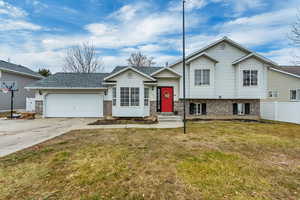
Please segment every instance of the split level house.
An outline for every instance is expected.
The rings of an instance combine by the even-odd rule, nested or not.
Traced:
[[[42,113],[44,117],[100,117],[104,116],[123,117],[144,117],[168,113],[166,114],[183,115],[183,72],[182,59],[167,67],[139,67],[129,66],[117,67],[110,73],[81,74],[77,73],[58,73],[26,87],[36,92],[36,111]],[[274,62],[248,49],[226,37],[225,37],[187,56],[185,69],[186,107],[187,118],[231,118],[236,117],[259,118],[260,114],[260,101],[275,100],[269,96],[271,92],[285,89],[270,83],[274,81],[271,77],[273,72],[289,78],[296,78],[294,87],[297,91],[300,87],[300,79],[297,75],[284,71]],[[274,87],[270,92],[268,86]]]
[[[26,98],[34,98],[35,96],[35,92],[33,91],[26,90],[24,87],[37,81],[42,79],[43,77],[37,73],[28,68],[24,66],[18,65],[8,62],[0,60],[0,86],[2,86],[2,83],[8,83],[15,82],[17,91],[14,92],[14,99],[13,106],[14,104],[14,109],[19,109],[24,110],[26,107]],[[6,111],[10,109],[11,109],[11,95],[8,93],[3,93],[0,89],[0,111]]]

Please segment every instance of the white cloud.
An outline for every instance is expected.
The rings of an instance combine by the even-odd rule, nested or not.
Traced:
[[[111,14],[111,17],[115,18],[121,21],[128,21],[132,19],[136,16],[137,12],[142,6],[141,4],[130,4],[122,7],[117,11]]]
[[[41,30],[42,28],[41,26],[22,20],[14,20],[8,19],[6,20],[1,20],[0,23],[0,32],[3,31],[20,30],[33,30],[31,31]]]
[[[291,47],[286,47],[288,48],[283,48],[278,50],[274,50],[266,53],[260,53],[263,55],[273,60],[279,64],[282,65],[294,65],[296,61],[299,61],[300,51],[300,49],[298,49]],[[299,57],[296,57],[297,56]]]
[[[10,17],[23,17],[27,16],[26,10],[25,12],[24,10],[11,5],[11,4],[8,3],[2,0],[0,0],[0,15],[3,14],[1,15],[6,15]]]
[[[262,0],[210,0],[211,2],[216,3],[222,3],[225,8],[231,10],[229,11],[234,11],[234,15],[237,16],[239,16],[244,12],[250,9],[258,9],[262,8],[266,6],[266,1]]]
[[[190,11],[200,9],[204,7],[208,4],[208,1],[206,0],[188,0],[187,2],[186,0],[185,7],[186,11]],[[170,2],[169,9],[171,11],[182,11],[182,1],[180,1],[174,0]]]
[[[243,44],[252,46],[268,44],[273,43],[277,43],[278,45],[282,45],[282,43],[287,43],[287,35],[290,30],[290,24],[295,19],[296,13],[296,8],[291,8],[255,15],[248,17],[242,17],[225,23],[216,27],[219,31],[221,33],[225,34]]]

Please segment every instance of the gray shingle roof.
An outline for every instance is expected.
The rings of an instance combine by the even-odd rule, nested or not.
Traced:
[[[145,74],[150,75],[156,71],[161,69],[163,67],[132,67]],[[128,67],[129,66],[117,66],[110,74],[110,75],[115,73]]]
[[[107,73],[57,73],[55,74],[50,76],[44,79],[27,86],[27,87],[38,88],[98,88],[103,87],[102,83],[104,78],[109,74]]]
[[[17,73],[24,74],[30,76],[36,77],[43,78],[41,75],[36,72],[35,72],[28,68],[20,65],[18,65],[4,61],[0,60],[0,69],[9,71]]]
[[[284,71],[297,75],[299,75],[300,77],[300,66],[280,66],[279,68]]]

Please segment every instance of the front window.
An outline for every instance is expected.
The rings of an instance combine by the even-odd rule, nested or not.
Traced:
[[[148,106],[149,104],[149,88],[144,88],[144,106]]]
[[[190,103],[190,114],[193,115],[205,115],[207,114],[206,107],[206,103]]]
[[[257,86],[258,84],[258,71],[256,70],[243,70],[243,86]]]
[[[207,69],[202,70],[198,69],[196,70],[195,71],[195,85],[209,85],[210,83],[210,71],[211,70]]]
[[[250,109],[250,103],[234,103],[233,106],[233,115],[250,115],[251,110]]]
[[[139,106],[139,88],[135,88],[121,87],[120,90],[120,105],[123,106]]]
[[[139,88],[130,88],[131,94],[131,106],[139,106]]]
[[[116,96],[117,93],[116,92],[116,87],[112,88],[112,96],[113,106],[116,106],[116,99],[117,101]]]
[[[296,101],[300,100],[300,89],[296,90],[290,90],[290,100],[294,100],[292,101],[298,100]]]
[[[129,90],[130,88],[125,87],[121,87],[120,90],[120,99],[121,97],[120,101],[120,105],[123,106],[129,106],[129,102],[130,98]]]

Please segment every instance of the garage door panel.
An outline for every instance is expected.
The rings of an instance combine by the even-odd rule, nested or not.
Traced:
[[[45,106],[46,110],[45,115],[47,117],[102,117],[103,115],[103,95],[99,94],[48,94],[46,98]]]

